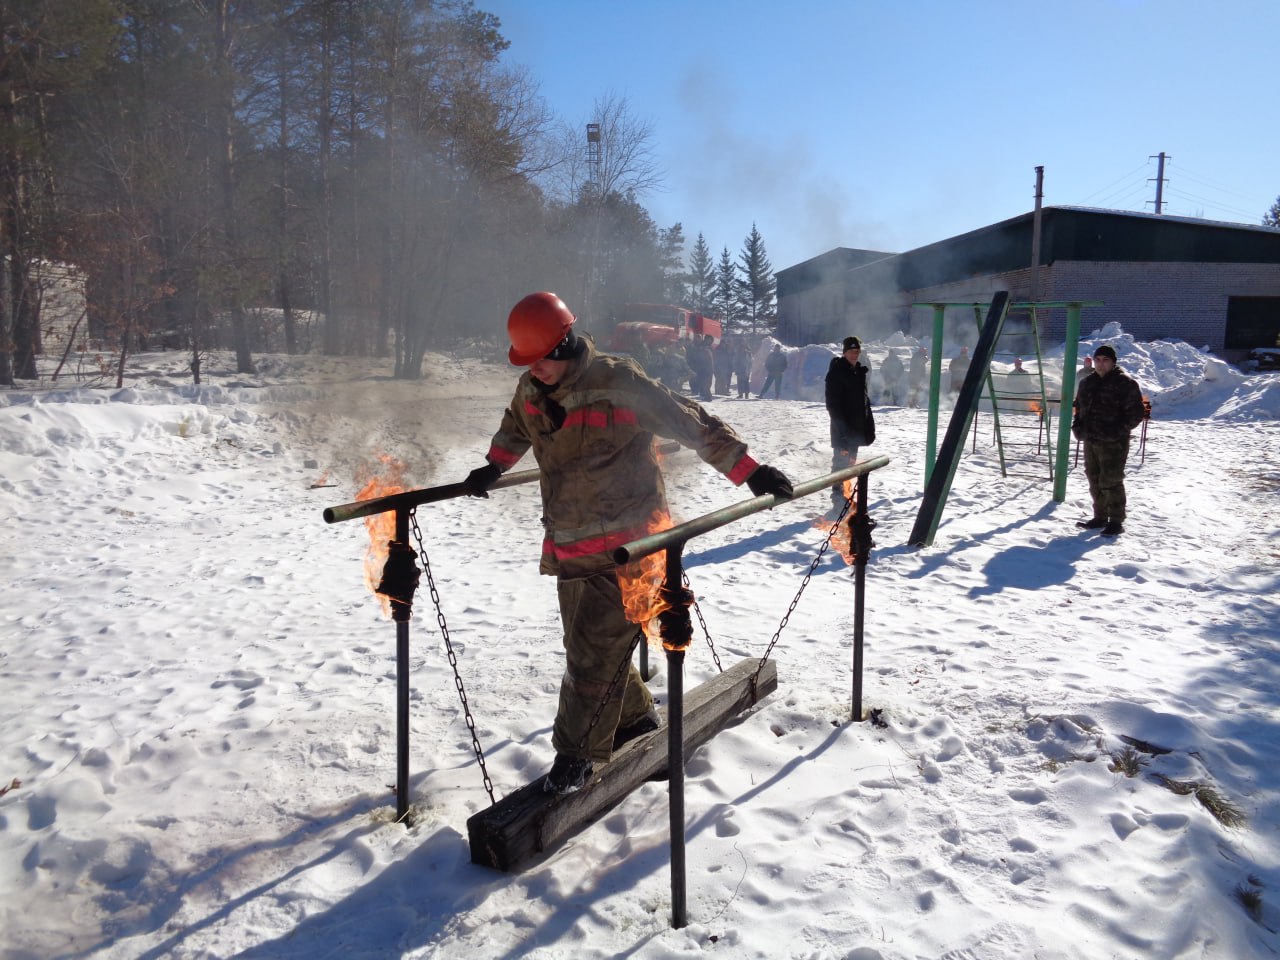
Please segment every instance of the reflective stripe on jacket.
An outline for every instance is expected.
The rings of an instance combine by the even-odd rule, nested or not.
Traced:
[[[654,435],[672,439],[690,448],[738,486],[758,466],[733,430],[696,404],[646,376],[634,361],[597,353],[589,339],[583,337],[585,352],[571,363],[562,382],[549,392],[527,372],[522,375],[486,459],[506,472],[531,448],[539,467],[546,536],[540,572],[576,576],[614,569],[610,554],[614,548],[645,534],[654,515],[667,510],[664,484],[654,449]]]

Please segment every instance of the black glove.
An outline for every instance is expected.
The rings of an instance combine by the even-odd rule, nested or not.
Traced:
[[[756,496],[773,494],[781,498],[791,498],[794,493],[792,484],[782,472],[772,466],[760,465],[749,475],[746,482],[752,493]]]
[[[464,482],[467,494],[474,497],[488,498],[487,490],[498,480],[502,472],[496,465],[487,464],[470,472]]]

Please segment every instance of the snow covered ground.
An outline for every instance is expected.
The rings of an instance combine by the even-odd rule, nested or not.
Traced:
[[[21,781],[0,798],[0,958],[760,957],[859,960],[1190,957],[1235,960],[1280,954],[1280,533],[1280,374],[1248,377],[1184,344],[1136,343],[1116,329],[1103,332],[1154,401],[1144,460],[1131,453],[1129,532],[1112,542],[1074,528],[1089,506],[1081,470],[1071,471],[1066,503],[1053,503],[1044,463],[1014,463],[1002,479],[985,417],[959,469],[934,545],[906,547],[922,491],[925,412],[881,406],[874,452],[892,460],[870,478],[877,546],[867,572],[865,700],[888,724],[850,723],[853,575],[840,558],[824,557],[776,648],[780,690],[688,758],[686,787],[688,927],[671,929],[667,784],[649,782],[575,838],[511,876],[470,864],[465,820],[489,804],[426,589],[412,619],[412,827],[394,820],[394,629],[362,581],[363,523],[324,524],[322,508],[352,500],[382,453],[403,459],[409,487],[457,481],[480,462],[516,379],[509,366],[438,356],[423,383],[395,383],[377,363],[265,356],[255,377],[235,376],[229,356],[212,357],[205,385],[193,387],[177,353],[136,357],[124,390],[51,386],[0,393],[0,784]],[[562,665],[553,582],[538,576],[538,493],[530,485],[420,508],[418,518],[490,774],[500,796],[544,774]],[[689,544],[685,562],[724,663],[761,655],[823,539],[818,495],[742,521]],[[754,455],[803,480],[829,470],[826,412],[791,388],[780,401],[718,399],[709,405],[750,441]],[[747,497],[686,452],[669,460],[669,494],[679,521]],[[686,687],[708,680],[716,668],[700,636],[686,661]],[[665,667],[652,687],[665,700]]]

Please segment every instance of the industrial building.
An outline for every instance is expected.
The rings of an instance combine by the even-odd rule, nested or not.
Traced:
[[[1051,206],[903,253],[840,248],[777,272],[778,337],[790,345],[833,342],[851,333],[875,337],[899,330],[919,336],[930,328],[932,312],[918,305],[934,302],[986,302],[995,290],[1008,290],[1013,302],[1098,302],[1083,312],[1085,334],[1114,320],[1139,340],[1178,339],[1208,349],[1228,359],[1239,359],[1252,347],[1276,345],[1280,332],[1280,229],[1173,216],[1066,206]],[[1062,341],[1065,328],[1065,307],[1037,311],[1041,339]],[[1039,267],[1032,268],[1032,250],[1039,220]],[[961,343],[970,336],[949,333],[948,338]],[[963,328],[975,338],[976,329]]]

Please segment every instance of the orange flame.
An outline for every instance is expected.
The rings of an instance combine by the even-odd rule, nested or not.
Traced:
[[[852,565],[855,561],[852,543],[852,536],[849,526],[849,521],[853,514],[854,509],[852,505],[845,514],[831,540],[831,545],[845,561],[847,565]],[[825,532],[830,530],[833,520],[824,518],[820,518],[812,522],[812,526]],[[843,483],[843,494],[847,500],[853,496],[854,483],[853,479],[846,479]]]
[[[618,568],[617,575],[621,591],[626,619],[642,627],[652,646],[660,644],[658,617],[668,606],[661,596],[661,589],[665,581],[666,565],[666,550],[645,557],[633,563]],[[645,536],[673,527],[669,512],[661,510],[653,513],[645,525]]]
[[[356,497],[357,502],[404,492],[403,476],[408,467],[405,463],[388,454],[377,454],[378,464],[360,464],[356,471],[356,482],[363,485]],[[388,544],[395,537],[395,511],[388,511],[363,518],[370,538],[364,560],[364,579],[367,586],[375,595],[389,552]],[[386,596],[378,595],[385,616],[389,619],[391,615],[391,600]]]
[[[1029,411],[1038,416],[1043,414],[1043,408],[1041,404],[1038,400],[1031,400],[1029,403]]]

